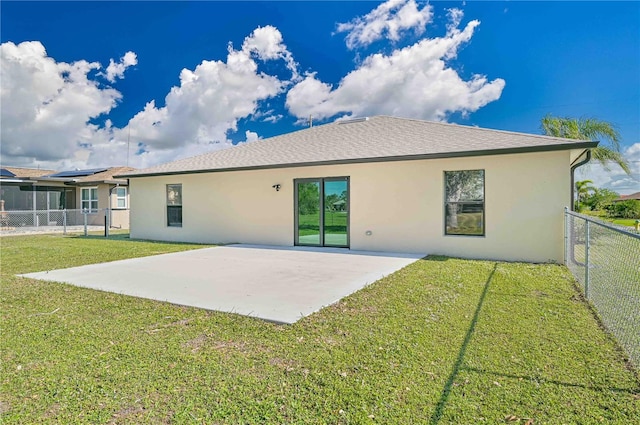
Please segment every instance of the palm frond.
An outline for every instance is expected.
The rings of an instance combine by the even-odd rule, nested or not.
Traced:
[[[614,163],[621,167],[629,176],[631,172],[628,162],[620,152],[620,144],[621,136],[614,124],[593,118],[584,118],[556,117],[548,115],[541,119],[541,128],[544,133],[549,136],[583,140],[597,140],[601,142],[599,146],[592,149],[592,158],[601,163],[606,170],[610,172],[610,164]]]
[[[613,150],[606,146],[599,146],[592,149],[592,158],[600,162],[605,170],[610,171],[610,164],[614,163],[621,167],[628,175],[631,175],[631,170],[626,160],[621,153]]]

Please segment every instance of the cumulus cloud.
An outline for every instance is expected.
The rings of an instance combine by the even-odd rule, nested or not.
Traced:
[[[101,73],[106,79],[112,83],[114,83],[117,78],[122,79],[127,68],[137,65],[137,55],[133,52],[129,50],[117,63],[112,59],[110,59],[110,64],[106,69],[106,73]]]
[[[609,171],[605,170],[603,166],[598,163],[590,163],[589,165],[578,168],[576,172],[576,181],[589,179],[593,181],[595,187],[602,188],[606,188],[617,192],[621,194],[628,194],[640,191],[640,141],[623,150],[623,155],[628,162],[632,173],[628,175],[615,164],[610,164]]]
[[[203,61],[193,70],[183,69],[180,75],[180,85],[172,88],[165,98],[165,105],[159,108],[153,100],[147,103],[144,109],[133,117],[129,123],[132,138],[144,144],[146,150],[179,150],[179,156],[184,157],[184,145],[198,145],[200,150],[210,150],[231,146],[227,136],[228,131],[237,131],[238,120],[258,113],[260,102],[281,94],[292,80],[283,80],[259,71],[257,60],[263,61],[281,59],[291,72],[293,81],[298,78],[297,66],[283,42],[281,33],[273,26],[256,28],[250,36],[246,37],[239,51],[229,45],[226,61]]]
[[[111,86],[102,84],[124,78],[128,69],[138,64],[136,53],[127,52],[117,61],[112,59],[105,69],[100,63],[81,60],[71,63],[59,62],[48,56],[41,42],[5,43],[0,46],[2,69],[1,91],[2,155],[4,164],[47,167],[57,169],[127,164],[136,167],[145,167],[231,146],[230,132],[237,132],[240,119],[274,123],[284,118],[277,106],[271,106],[272,100],[285,93],[287,110],[300,120],[321,120],[340,115],[351,116],[385,114],[443,121],[452,112],[469,113],[499,98],[505,83],[500,79],[490,81],[484,75],[474,75],[465,80],[447,63],[455,58],[460,47],[470,41],[479,22],[471,21],[461,30],[462,11],[451,8],[445,36],[425,39],[387,54],[372,54],[366,58],[334,86],[322,81],[313,71],[300,75],[298,67],[279,30],[272,26],[259,27],[246,37],[238,49],[229,43],[226,58],[218,60],[204,60],[193,69],[183,69],[179,76],[179,84],[171,88],[163,99],[149,99],[144,108],[133,116],[124,128],[115,128],[108,119],[103,125],[95,125],[96,118],[107,115],[122,100],[122,94]],[[408,30],[421,34],[432,17],[432,7],[427,5],[420,9],[414,0],[390,0],[363,17],[338,26],[340,31],[347,32],[347,44],[353,47],[367,45],[383,37],[396,42]],[[274,69],[273,64],[263,65],[269,61],[278,61],[283,74],[266,73],[262,69]],[[243,129],[246,142],[260,139],[257,133]]]
[[[258,133],[247,130],[245,133],[246,142],[252,142],[260,139]]]
[[[272,26],[267,26],[263,27],[259,27],[253,31],[252,35],[244,39],[242,50],[245,54],[255,53],[259,59],[264,61],[282,59],[286,64],[287,69],[292,73],[292,80],[296,81],[300,78],[297,70],[298,64],[295,62],[291,53],[283,42],[283,38],[281,32],[276,28]]]
[[[459,48],[471,39],[479,21],[473,19],[462,31],[457,27],[462,17],[461,12],[456,9],[449,12],[450,24],[444,37],[426,38],[410,46],[396,50],[387,55],[381,53],[370,55],[355,69],[342,78],[336,87],[321,81],[315,73],[309,73],[287,93],[286,105],[290,113],[302,120],[310,116],[322,120],[338,115],[359,116],[383,114],[432,120],[443,120],[452,112],[470,113],[499,98],[506,82],[499,78],[489,82],[486,76],[476,74],[466,81],[452,68],[448,66],[447,61],[456,57]]]
[[[103,126],[92,124],[95,118],[108,114],[122,98],[122,94],[114,88],[101,84],[102,79],[113,83],[124,76],[127,69],[137,64],[137,54],[128,52],[117,62],[112,59],[104,71],[100,63],[81,60],[69,64],[50,58],[41,42],[5,43],[0,46],[2,70],[1,90],[2,114],[2,159],[5,164],[48,167],[56,169],[127,164],[137,167],[144,167],[231,146],[232,142],[226,137],[229,131],[237,131],[238,120],[258,113],[262,101],[280,94],[299,78],[297,66],[276,27],[268,26],[255,29],[246,39],[238,50],[229,45],[226,60],[204,60],[192,70],[183,69],[179,76],[181,84],[170,89],[161,106],[152,99],[131,119],[125,128],[115,128],[108,119]],[[260,71],[258,61],[282,60],[292,77],[284,80]],[[246,132],[247,141],[259,138],[256,132]],[[276,120],[281,116],[269,114]]]
[[[0,85],[1,119],[1,151],[3,163],[19,165],[49,164],[73,164],[84,159],[81,146],[87,146],[98,140],[108,138],[109,130],[90,124],[90,120],[111,111],[122,97],[119,91],[109,87],[101,87],[99,82],[89,77],[90,73],[101,68],[100,63],[81,60],[71,63],[57,62],[48,55],[43,45],[37,41],[19,43],[7,42],[0,45],[0,62],[2,78]]]
[[[346,23],[338,23],[336,33],[347,32],[345,40],[348,49],[354,49],[360,47],[365,47],[385,37],[393,41],[398,41],[404,32],[413,29],[418,36],[425,32],[426,26],[431,20],[433,16],[433,7],[427,4],[420,9],[414,0],[388,0],[364,16],[358,17]]]

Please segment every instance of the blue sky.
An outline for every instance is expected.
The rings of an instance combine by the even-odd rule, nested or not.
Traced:
[[[640,2],[416,2],[408,0],[386,2],[91,2],[1,2],[2,75],[2,164],[64,168],[122,165],[128,160],[132,166],[142,167],[303,128],[310,114],[316,124],[347,116],[387,114],[538,134],[540,118],[547,114],[577,117],[595,117],[615,123],[622,134],[623,149],[635,173],[629,178],[614,168],[610,173],[595,165],[579,177],[593,179],[597,185],[626,193],[640,190]]]

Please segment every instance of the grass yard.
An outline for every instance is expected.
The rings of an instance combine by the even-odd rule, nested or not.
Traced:
[[[607,328],[612,331],[622,345],[627,348],[627,352],[634,361],[636,365],[640,365],[640,267],[640,240],[603,227],[596,224],[590,224],[589,281],[588,293],[589,301],[595,306]],[[574,244],[569,249],[569,258],[574,258],[569,264],[586,293],[585,282],[586,278],[585,221],[577,218],[573,223]]]
[[[4,424],[45,423],[194,423],[475,424],[480,423],[545,424],[640,423],[640,382],[609,335],[605,334],[575,289],[571,275],[564,267],[428,257],[293,325],[283,326],[231,314],[217,313],[58,284],[18,278],[15,274],[195,248],[191,245],[142,242],[56,236],[2,238],[1,243],[2,278],[1,307],[0,421]]]
[[[636,219],[628,218],[616,218],[608,217],[605,211],[586,211],[581,213],[597,218],[605,222],[611,223],[619,226],[623,226],[630,227],[629,231],[630,230],[635,230]]]
[[[606,220],[609,221],[614,224],[621,226],[625,226],[633,228],[635,228],[636,219],[630,219],[616,218],[614,219],[610,219]]]

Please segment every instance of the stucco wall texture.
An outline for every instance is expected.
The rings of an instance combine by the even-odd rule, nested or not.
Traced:
[[[294,179],[301,178],[349,176],[350,182],[350,249],[358,250],[435,254],[468,258],[539,262],[563,262],[563,207],[570,205],[570,151],[387,162],[300,167],[131,178],[129,187],[131,194],[131,237],[155,240],[215,243],[243,243],[290,246],[294,244]],[[485,236],[448,236],[444,234],[444,171],[485,169]],[[166,227],[166,184],[182,184],[183,227]],[[273,184],[281,184],[280,192],[272,188]]]

